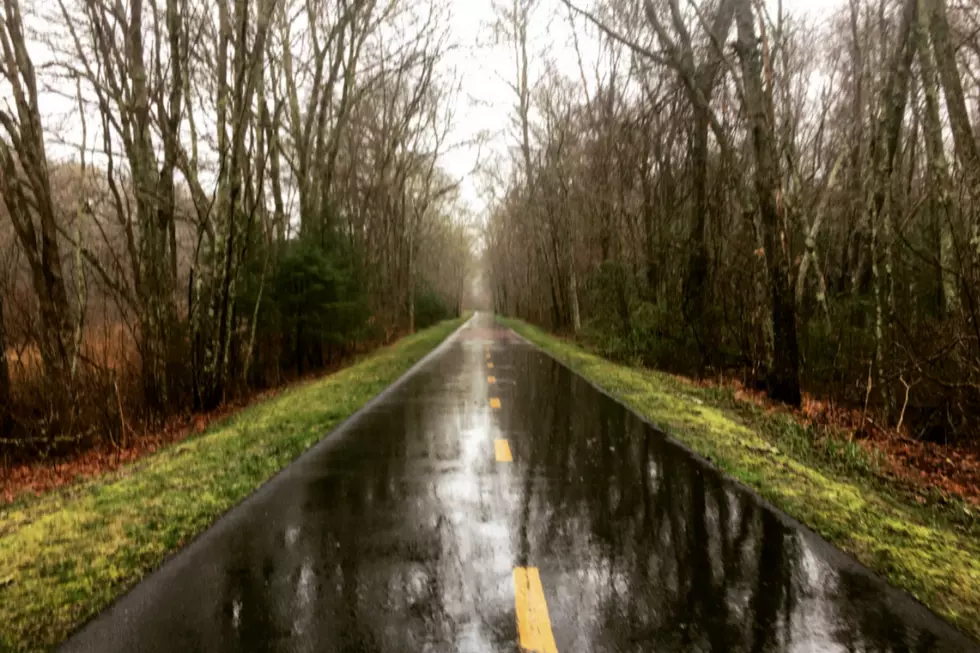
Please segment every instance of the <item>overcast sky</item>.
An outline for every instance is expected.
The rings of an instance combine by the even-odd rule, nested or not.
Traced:
[[[492,31],[494,12],[491,0],[454,0],[452,26],[456,48],[447,58],[447,65],[457,71],[461,78],[462,87],[456,110],[455,126],[452,141],[460,145],[444,156],[444,164],[454,177],[463,177],[461,191],[463,200],[476,212],[483,212],[485,199],[480,195],[480,176],[472,173],[479,160],[495,155],[503,157],[516,142],[509,126],[516,99],[507,82],[514,78],[515,64],[511,45],[503,42],[495,43]],[[541,0],[538,10],[532,18],[530,51],[540,60],[546,55],[556,61],[560,69],[572,76],[578,77],[576,58],[566,10],[560,0]],[[808,13],[819,22],[844,0],[783,0],[786,12]],[[578,22],[578,39],[585,58],[596,49],[594,32]],[[484,131],[490,140],[482,148],[472,145],[461,145],[476,139]],[[590,7],[590,0],[580,0],[579,6]],[[532,83],[537,76],[533,68],[530,75]],[[775,7],[775,0],[766,0]]]
[[[484,214],[486,201],[478,165],[494,158],[507,161],[508,150],[516,145],[515,133],[510,129],[516,98],[508,83],[516,76],[512,44],[494,37],[493,27],[495,16],[492,0],[452,0],[451,28],[453,48],[445,58],[446,72],[457,75],[461,83],[450,140],[451,148],[443,157],[442,164],[452,176],[461,180],[461,197],[472,213]],[[543,60],[550,59],[569,77],[578,79],[579,74],[567,10],[560,0],[541,0],[531,20],[529,52],[531,56],[530,80],[532,84],[541,76]],[[67,158],[76,157],[80,130],[74,100],[49,92],[42,92],[42,109],[49,134],[70,134],[64,142],[49,143],[49,155]],[[805,12],[820,21],[845,0],[783,0],[786,12]],[[586,68],[598,47],[595,29],[580,19],[576,23],[579,42]],[[40,69],[51,55],[45,46],[32,39],[30,45],[36,63]],[[592,6],[591,0],[578,0],[577,4],[583,8]],[[774,9],[777,0],[766,0]]]

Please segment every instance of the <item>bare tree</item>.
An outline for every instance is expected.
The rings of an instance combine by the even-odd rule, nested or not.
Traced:
[[[2,294],[0,294],[0,438],[5,438],[9,435],[11,428],[11,418],[9,414],[12,403],[9,368],[7,357],[7,346],[6,327],[4,321],[4,311]]]
[[[14,114],[8,105],[0,108],[0,124],[6,137],[0,140],[0,199],[5,205],[30,267],[33,286],[37,297],[40,317],[39,347],[47,372],[58,388],[68,387],[72,356],[73,334],[72,314],[63,274],[55,207],[53,203],[38,97],[38,90],[34,66],[28,51],[19,0],[4,0],[3,12],[0,16],[0,44],[3,56],[0,72],[13,91]]]
[[[676,36],[672,36],[662,21],[652,0],[645,0],[644,5],[646,15],[664,48],[667,62],[678,74],[691,104],[694,118],[690,143],[691,173],[693,198],[692,209],[691,256],[686,280],[685,301],[690,318],[696,329],[711,328],[711,321],[703,319],[707,301],[711,301],[707,280],[708,270],[707,228],[709,215],[708,194],[708,137],[712,114],[710,103],[724,60],[721,49],[731,28],[736,4],[734,0],[723,0],[719,2],[713,18],[704,27],[707,53],[702,62],[696,62],[694,42],[685,22],[678,0],[668,1],[671,22]],[[714,337],[708,333],[708,348],[713,346]]]
[[[771,397],[798,406],[801,399],[799,376],[799,359],[795,307],[790,285],[789,253],[786,234],[787,230],[779,198],[781,193],[779,163],[773,126],[775,122],[772,96],[767,94],[763,81],[762,55],[755,29],[755,16],[750,0],[738,0],[735,19],[738,34],[737,49],[741,65],[744,108],[749,122],[755,158],[755,183],[766,262],[769,279],[774,340],[774,359],[769,391]]]
[[[822,27],[799,15],[741,0],[581,3],[565,0],[572,24],[592,27],[603,56],[587,72],[577,30],[573,44],[579,56],[577,74],[548,73],[526,84],[541,95],[531,103],[529,138],[519,154],[519,174],[497,174],[495,200],[487,230],[488,254],[496,307],[562,329],[568,281],[561,251],[549,242],[551,213],[559,215],[581,285],[581,315],[587,338],[605,354],[691,372],[709,368],[767,381],[770,394],[789,403],[800,402],[802,377],[810,390],[878,410],[885,422],[899,414],[893,397],[906,394],[901,423],[917,411],[920,433],[968,433],[980,391],[977,239],[977,113],[970,104],[969,86],[980,68],[979,17],[974,7],[937,0],[851,0]],[[516,126],[521,125],[522,102],[513,111]]]
[[[16,274],[33,280],[28,296],[19,277],[3,285],[7,323],[13,302],[37,301],[38,310],[15,319],[17,347],[39,347],[47,375],[66,389],[76,374],[83,376],[71,420],[16,422],[14,436],[27,438],[34,431],[80,445],[134,433],[187,406],[206,410],[253,387],[279,383],[291,368],[300,373],[332,364],[358,347],[459,311],[462,281],[451,276],[468,274],[469,232],[458,223],[454,180],[442,168],[452,117],[455,82],[441,78],[448,46],[447,3],[361,0],[219,0],[215,7],[199,0],[63,0],[35,17],[51,29],[36,33],[24,29],[17,0],[4,0],[0,26],[3,84],[15,90],[11,106],[0,106],[0,214],[17,234]],[[82,135],[42,130],[39,87],[77,101],[69,116]],[[27,386],[10,389],[3,373],[2,400],[48,400]],[[37,81],[28,53],[33,38],[50,54]],[[49,161],[46,140],[75,153],[76,161]],[[107,410],[90,400],[115,392]],[[63,278],[62,268],[75,272],[74,289]],[[433,250],[445,250],[448,259],[434,264]],[[41,414],[26,404],[14,416]],[[4,355],[11,334],[0,329]],[[107,334],[118,341],[111,353]],[[75,255],[62,261],[65,246]]]

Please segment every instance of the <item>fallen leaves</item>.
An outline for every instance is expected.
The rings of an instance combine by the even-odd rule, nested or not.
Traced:
[[[748,388],[738,380],[726,379],[693,381],[684,379],[700,387],[722,387],[731,389],[736,400],[750,403],[768,412],[780,411],[790,415],[802,423],[831,428],[842,440],[860,440],[859,445],[870,453],[880,455],[886,475],[911,491],[917,504],[929,502],[929,496],[942,502],[944,497],[957,498],[973,506],[980,507],[980,450],[977,446],[955,445],[916,440],[893,429],[882,428],[860,410],[840,405],[805,393],[800,408],[795,410],[773,402],[762,391]]]
[[[893,475],[919,491],[939,492],[941,496],[950,496],[958,498],[974,506],[980,506],[980,455],[975,451],[967,448],[915,440],[899,434],[879,430],[872,438],[861,444],[874,448],[883,453]]]
[[[226,404],[209,413],[179,416],[170,420],[161,430],[129,439],[124,447],[114,448],[105,443],[66,458],[17,465],[0,469],[0,505],[8,504],[25,495],[39,496],[47,492],[85,479],[104,475],[151,454],[164,447],[181,441],[192,435],[202,433],[211,423],[224,418],[251,404],[278,394],[281,388],[254,394],[246,400]]]

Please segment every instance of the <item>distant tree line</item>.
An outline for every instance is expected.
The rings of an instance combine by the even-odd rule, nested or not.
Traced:
[[[606,3],[556,1],[573,33],[578,73],[549,61],[533,80],[527,71],[528,25],[542,12],[543,0],[512,0],[498,7],[498,17],[517,54],[514,165],[498,191],[487,232],[487,261],[497,310],[583,336],[610,356],[690,373],[739,375],[762,385],[774,399],[798,406],[802,389],[840,400],[889,425],[908,425],[917,436],[943,439],[974,436],[980,405],[980,5],[956,0],[850,0],[827,19],[787,13],[781,4],[733,0],[616,0]]]
[[[365,0],[63,0],[39,4],[0,0],[0,432],[6,455],[27,456],[104,440],[118,444],[179,411],[211,409],[237,395],[333,364],[365,342],[379,342],[459,313],[470,254],[470,232],[455,210],[458,183],[438,165],[447,143],[455,81],[442,63],[449,46],[445,3]],[[54,115],[52,98],[70,109]]]

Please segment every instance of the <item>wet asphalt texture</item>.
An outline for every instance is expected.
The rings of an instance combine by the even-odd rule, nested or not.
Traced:
[[[521,642],[554,650],[521,632],[522,599],[515,600],[516,568],[537,568],[546,609],[531,616],[550,625],[555,648],[562,653],[649,651],[898,651],[921,652],[980,651],[980,647],[908,596],[892,588],[845,555],[721,475],[582,379],[485,315],[478,315],[404,378],[211,527],[67,641],[62,651],[450,652],[521,651]],[[497,462],[504,439],[513,462]]]

